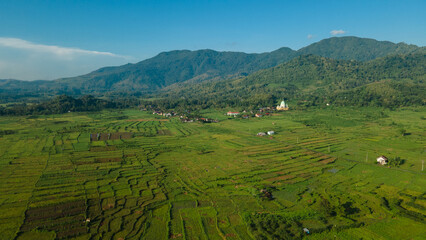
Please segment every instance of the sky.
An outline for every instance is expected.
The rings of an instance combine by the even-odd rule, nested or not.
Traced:
[[[154,0],[150,1],[88,0],[1,0],[0,5],[0,79],[47,80],[85,74],[104,66],[113,66],[137,62],[154,56],[161,52],[180,49],[196,50],[201,49],[211,49],[221,51],[240,51],[250,53],[270,52],[281,47],[289,47],[295,50],[329,37],[338,36],[355,36],[426,46],[426,0],[349,0],[302,0],[298,1],[278,0]]]

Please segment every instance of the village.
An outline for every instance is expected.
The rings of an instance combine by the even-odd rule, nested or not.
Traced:
[[[289,106],[283,99],[280,104],[275,107],[262,107],[255,111],[252,110],[250,111],[243,110],[242,112],[233,111],[229,111],[223,115],[230,117],[244,119],[255,118],[259,118],[269,116],[275,112],[284,111],[289,111]],[[156,109],[158,110],[154,110],[152,114],[160,116],[167,118],[178,116],[182,122],[187,123],[195,122],[196,121],[204,123],[216,123],[220,121],[217,119],[213,119],[200,116],[195,116],[188,110],[182,113],[177,113],[172,111],[168,112],[163,111]],[[142,109],[142,111],[148,111],[147,107]],[[271,135],[273,134],[268,134]]]

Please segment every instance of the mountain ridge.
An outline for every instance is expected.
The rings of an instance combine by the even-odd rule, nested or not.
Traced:
[[[155,92],[173,85],[179,85],[183,83],[197,83],[205,81],[215,81],[234,78],[243,77],[263,69],[267,69],[289,61],[299,56],[312,54],[330,58],[361,61],[367,61],[381,57],[396,54],[408,54],[418,52],[426,52],[425,47],[419,47],[402,43],[394,43],[387,41],[378,41],[373,39],[354,37],[332,37],[309,45],[296,51],[287,47],[283,47],[271,52],[259,53],[227,52],[221,52],[209,49],[205,49],[193,51],[189,50],[175,50],[167,52],[162,52],[152,58],[144,60],[134,64],[126,64],[121,66],[101,68],[84,75],[47,81],[40,80],[36,81],[0,80],[0,94],[13,94],[20,93],[52,95],[62,94],[79,95],[85,94],[102,95],[109,92],[137,92],[142,94]]]

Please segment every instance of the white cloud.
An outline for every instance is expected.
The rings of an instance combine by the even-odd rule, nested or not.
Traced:
[[[347,32],[343,30],[332,30],[330,33],[331,35],[336,36],[337,35],[344,34]]]
[[[307,37],[307,39],[312,39],[314,36],[310,34],[308,34]]]
[[[84,55],[96,55],[113,57],[126,58],[128,57],[122,56],[108,52],[104,52],[87,50],[76,48],[63,47],[51,45],[46,45],[33,43],[28,41],[16,38],[10,38],[0,37],[0,45],[4,47],[26,50],[30,51],[48,53],[53,54],[60,57],[71,58],[77,54]]]
[[[81,75],[106,66],[115,66],[125,64],[136,59],[107,52],[94,51],[75,48],[38,44],[21,39],[0,37],[0,79],[6,79],[11,78],[25,80],[34,80],[38,79],[47,80]]]

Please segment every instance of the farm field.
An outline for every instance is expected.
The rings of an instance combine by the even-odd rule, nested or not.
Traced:
[[[330,108],[277,113],[267,117],[244,119],[224,117],[221,111],[211,110],[204,112],[206,117],[220,118],[220,123],[182,123],[178,117],[164,118],[139,110],[107,111],[92,113],[70,113],[58,115],[0,118],[0,204],[0,239],[274,239],[423,239],[426,234],[426,178],[421,164],[425,157],[425,108],[410,108],[391,111],[373,108]],[[376,158],[381,155],[403,158],[402,166],[390,168],[376,165]],[[276,135],[260,137],[255,134],[274,130]],[[310,230],[309,235],[303,232],[304,227]]]

